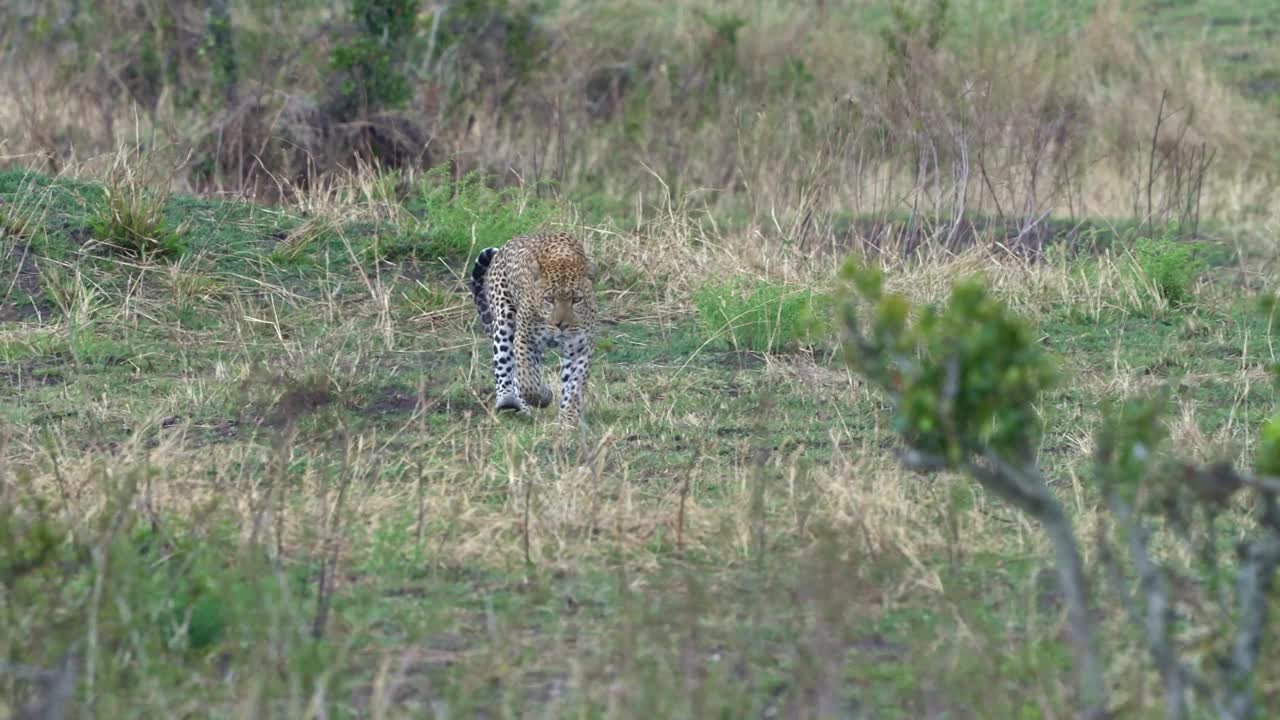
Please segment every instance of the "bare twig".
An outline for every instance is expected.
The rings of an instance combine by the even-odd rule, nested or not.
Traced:
[[[680,494],[677,518],[676,541],[676,547],[677,553],[683,554],[684,542],[684,531],[686,511],[686,505],[689,492],[690,476],[692,471],[691,470],[685,473],[680,486]]]
[[[1153,129],[1149,151],[1146,191],[1146,219],[1148,226],[1148,235],[1152,237],[1154,232],[1153,221],[1154,210],[1153,205],[1153,188],[1155,180],[1155,160],[1157,145],[1160,129],[1164,119],[1164,108],[1167,100],[1168,90],[1163,90],[1161,96],[1156,118]]]
[[[526,472],[524,479],[524,487],[523,510],[521,527],[522,535],[522,548],[526,570],[532,569],[533,565],[531,556],[530,537],[530,520],[533,482]]]
[[[1166,717],[1170,720],[1181,720],[1187,716],[1185,689],[1189,684],[1205,697],[1212,697],[1207,684],[1178,658],[1172,644],[1171,626],[1174,616],[1167,580],[1162,568],[1153,561],[1148,550],[1149,530],[1135,515],[1130,505],[1113,488],[1107,498],[1109,508],[1127,535],[1129,552],[1138,574],[1139,594],[1145,601],[1145,616],[1130,602],[1125,602],[1134,625],[1143,628],[1148,648],[1162,681],[1165,698]]]
[[[347,439],[337,494],[328,518],[324,553],[322,557],[318,587],[317,607],[312,629],[312,636],[318,639],[324,636],[333,595],[341,547],[341,534],[344,507],[348,489],[355,471],[352,457],[351,439]],[[376,469],[368,474],[376,477]]]
[[[1223,717],[1235,720],[1246,720],[1254,715],[1253,681],[1268,623],[1269,607],[1269,594],[1280,559],[1280,504],[1274,491],[1260,490],[1258,494],[1262,512],[1259,522],[1259,535],[1242,546],[1240,567],[1237,573],[1238,626],[1231,655],[1224,669],[1225,681],[1223,685],[1227,692]]]
[[[1076,656],[1081,699],[1087,718],[1105,718],[1107,703],[1103,667],[1097,649],[1094,625],[1088,602],[1089,593],[1087,578],[1071,522],[1038,469],[1031,462],[1019,467],[989,451],[981,455],[981,461],[965,460],[961,468],[988,490],[1008,501],[1040,523],[1054,550],[1059,582],[1066,601],[1070,632]],[[910,468],[932,471],[950,467],[945,459],[915,450],[906,450],[899,455]]]

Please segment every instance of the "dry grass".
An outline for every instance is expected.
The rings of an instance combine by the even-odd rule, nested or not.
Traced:
[[[974,20],[952,14],[953,33],[978,32],[980,42],[913,49],[888,81],[884,47],[867,25],[874,12],[860,5],[717,4],[713,17],[746,19],[728,46],[692,1],[661,10],[622,1],[560,4],[542,23],[553,42],[539,72],[519,84],[508,102],[520,112],[496,111],[500,99],[479,93],[448,107],[439,99],[460,69],[443,63],[440,77],[421,81],[411,110],[393,122],[417,123],[423,146],[406,169],[452,157],[460,169],[485,168],[502,182],[553,182],[570,196],[600,199],[620,221],[640,202],[647,213],[698,192],[719,217],[776,241],[829,245],[833,220],[913,211],[948,215],[960,208],[1026,223],[1040,216],[1126,218],[1144,198],[1152,131],[1166,90],[1169,116],[1156,139],[1161,161],[1170,169],[1203,144],[1216,158],[1202,203],[1206,216],[1264,199],[1270,157],[1259,149],[1276,128],[1270,114],[1218,78],[1203,56],[1149,38],[1133,13],[1112,2],[1078,18],[1068,36],[1004,35],[969,27]],[[333,42],[304,43],[329,15],[301,5],[294,12],[248,13],[236,20],[247,34],[268,29],[277,44],[258,49],[266,75],[245,79],[243,105],[212,114],[179,105],[183,86],[166,87],[153,109],[140,108],[117,90],[113,65],[60,76],[42,47],[11,35],[7,45],[7,155],[46,154],[57,171],[145,136],[192,154],[175,189],[210,188],[199,168],[220,167],[211,189],[288,197],[296,186],[360,187],[324,178],[363,171],[365,151],[323,120],[324,54]],[[131,2],[104,5],[101,11],[125,28]],[[1155,190],[1161,203],[1177,193],[1161,176]],[[387,119],[372,116],[359,121],[376,128]],[[117,64],[132,59],[106,50]]]
[[[427,696],[461,709],[520,697],[555,714],[576,706],[628,717],[613,695],[670,696],[673,715],[691,715],[697,703],[774,702],[730,691],[716,664],[731,656],[748,677],[774,676],[791,708],[855,702],[933,712],[967,703],[971,676],[996,670],[975,659],[1014,652],[1022,664],[998,671],[1022,679],[993,702],[1002,709],[1034,706],[1055,717],[1072,707],[1066,670],[1054,661],[1059,631],[1055,602],[1037,578],[1047,553],[1038,531],[957,477],[916,478],[895,464],[877,400],[824,351],[756,358],[702,342],[689,316],[693,289],[725,273],[830,285],[833,261],[784,244],[758,256],[762,235],[721,228],[679,202],[631,230],[586,227],[595,257],[605,258],[602,291],[609,318],[585,438],[559,438],[546,417],[525,424],[490,414],[486,351],[462,296],[428,305],[461,267],[407,279],[397,266],[361,261],[362,236],[348,220],[400,222],[404,211],[380,191],[396,179],[367,172],[270,211],[257,209],[230,223],[267,236],[279,221],[291,227],[274,253],[238,260],[233,247],[202,247],[172,263],[130,262],[83,251],[39,261],[57,313],[5,330],[5,498],[21,519],[44,518],[93,548],[117,522],[217,544],[233,557],[265,551],[286,591],[265,615],[287,628],[323,625],[329,682],[317,683],[306,664],[286,663],[282,683],[260,676],[270,653],[306,646],[307,630],[275,630],[229,661],[242,672],[210,673],[192,656],[163,673],[151,661],[170,656],[142,636],[116,635],[118,612],[71,604],[67,610],[99,617],[114,649],[94,650],[92,707],[162,715],[187,706],[234,716],[305,714],[304,707],[357,702],[396,718],[424,711]],[[981,271],[1022,315],[1064,334],[1047,338],[1064,353],[1074,392],[1051,400],[1044,456],[1085,537],[1102,522],[1087,479],[1093,401],[1158,383],[1147,347],[1167,341],[1162,322],[1172,319],[1184,345],[1164,357],[1206,358],[1177,375],[1186,395],[1173,435],[1194,456],[1246,455],[1261,412],[1260,339],[1233,317],[1228,286],[1208,275],[1193,311],[1156,306],[1124,254],[1038,263],[973,247],[903,260],[885,253],[891,287],[920,300],[937,300],[956,277]],[[1130,682],[1145,666],[1121,652],[1110,669],[1125,707],[1155,708],[1158,698]],[[149,613],[129,589],[129,576],[102,576],[121,612]],[[117,695],[132,671],[150,673],[152,688],[144,698]],[[1100,349],[1072,352],[1073,337],[1115,333]],[[37,660],[15,635],[6,651],[52,667],[57,659]],[[539,607],[539,620],[485,603]],[[1238,347],[1239,358],[1218,363],[1205,352]],[[653,657],[667,675],[638,672],[641,657]],[[485,691],[472,677],[495,677],[503,692]],[[1107,621],[1116,638],[1127,632],[1118,612]],[[43,622],[39,607],[20,607],[28,622]],[[615,573],[626,573],[626,591],[611,590]],[[672,576],[700,573],[700,589]],[[754,616],[749,633],[727,619]],[[444,692],[403,690],[423,681]],[[596,608],[579,620],[565,606]],[[422,614],[420,594],[439,610]],[[117,666],[120,651],[142,655]],[[442,657],[466,672],[445,673]],[[671,614],[646,611],[640,597]]]
[[[1041,579],[1050,557],[1038,530],[959,476],[913,476],[893,461],[894,436],[880,400],[845,369],[829,337],[785,355],[740,352],[700,329],[692,295],[710,282],[736,277],[832,290],[847,255],[884,267],[890,289],[922,302],[941,300],[956,278],[979,272],[1018,313],[1037,325],[1069,378],[1046,402],[1041,462],[1084,538],[1104,529],[1088,465],[1099,400],[1169,384],[1179,393],[1174,444],[1194,458],[1246,458],[1274,399],[1262,365],[1274,360],[1267,329],[1246,312],[1239,288],[1264,289],[1277,257],[1266,242],[1280,225],[1258,144],[1275,122],[1208,71],[1202,59],[1136,34],[1133,18],[1107,4],[1064,41],[1028,35],[913,55],[894,86],[883,79],[880,44],[842,4],[720,4],[749,18],[731,51],[735,80],[714,87],[712,29],[683,1],[660,13],[626,3],[563,2],[547,21],[555,42],[545,68],[514,94],[518,118],[479,95],[445,111],[431,82],[417,89],[435,161],[447,155],[528,189],[499,211],[581,231],[600,266],[604,318],[584,434],[561,437],[545,413],[527,422],[491,413],[489,357],[461,284],[468,256],[488,242],[483,218],[466,219],[448,253],[416,254],[441,222],[415,204],[433,179],[413,163],[391,170],[339,143],[322,155],[313,113],[323,82],[305,51],[255,81],[246,106],[203,117],[162,93],[149,113],[41,67],[42,53],[17,44],[0,46],[9,74],[0,86],[0,163],[51,171],[0,189],[0,321],[0,530],[26,542],[47,522],[63,556],[0,594],[0,710],[58,697],[14,668],[74,679],[73,706],[95,715],[255,717],[511,715],[881,717],[1070,717],[1075,707],[1063,647],[1060,599]],[[1154,147],[1173,167],[1201,142],[1218,153],[1200,194],[1203,228],[1235,254],[1199,278],[1187,307],[1166,303],[1121,242],[1092,255],[1026,253],[1015,245],[1051,221],[1122,239],[1142,217],[1153,123],[1166,86],[1171,106],[1196,108],[1167,122]],[[103,255],[80,229],[110,179],[129,192],[151,192],[192,248],[171,260]],[[1158,716],[1160,698],[1122,612],[1099,591],[1115,697],[1126,717]],[[216,598],[217,639],[197,648],[198,586]],[[591,89],[609,67],[633,72],[615,107]],[[282,11],[239,18],[245,28],[314,27]],[[813,78],[805,95],[777,79],[776,69],[798,58]],[[1171,174],[1152,181],[1157,209],[1177,193]],[[553,214],[542,216],[540,180],[557,182]],[[219,162],[216,182],[192,174],[203,153]],[[270,196],[271,206],[213,201],[222,194]],[[167,171],[148,175],[134,164],[139,148]],[[1260,693],[1273,708],[1280,688],[1265,678]],[[1186,642],[1212,635],[1193,622]]]

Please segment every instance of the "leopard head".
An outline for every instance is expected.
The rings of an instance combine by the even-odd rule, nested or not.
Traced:
[[[575,243],[547,243],[537,253],[534,273],[536,289],[542,300],[542,316],[550,327],[557,331],[564,332],[574,330],[586,320],[593,298],[594,265]]]

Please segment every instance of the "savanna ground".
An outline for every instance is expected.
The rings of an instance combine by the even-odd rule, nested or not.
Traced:
[[[1179,455],[1247,463],[1260,425],[1275,412],[1273,331],[1256,298],[1273,291],[1280,210],[1274,199],[1278,11],[1266,3],[1155,4],[1132,11],[1095,3],[956,2],[936,21],[928,4],[853,3],[700,5],[460,3],[505,19],[501,28],[424,10],[412,33],[432,43],[408,77],[409,108],[345,107],[351,85],[321,83],[308,40],[353,34],[327,4],[299,2],[282,9],[230,2],[240,68],[225,108],[176,92],[195,76],[223,93],[227,67],[172,51],[153,62],[77,32],[75,17],[16,12],[28,33],[5,37],[9,105],[0,109],[0,288],[0,711],[26,717],[1072,717],[1078,708],[1052,560],[1038,528],[958,474],[916,475],[900,467],[886,404],[847,369],[829,315],[841,298],[836,269],[851,255],[884,268],[889,286],[920,302],[943,300],[953,280],[978,272],[1039,333],[1063,377],[1044,401],[1040,461],[1086,542],[1104,529],[1089,460],[1101,401],[1167,386],[1178,409],[1170,428]],[[493,414],[490,357],[463,282],[476,251],[520,232],[560,226],[579,231],[600,268],[601,327],[583,431],[559,433],[551,409],[527,418]],[[1115,717],[1159,717],[1160,693],[1133,627],[1095,577]],[[148,7],[111,2],[104,18],[160,46],[183,37],[190,8],[176,2],[168,25]],[[1182,625],[1179,640],[1200,661],[1225,642],[1210,621]],[[1191,582],[1176,597],[1198,619],[1218,600]],[[1280,708],[1280,679],[1258,677],[1261,717]],[[531,16],[545,45],[512,41]],[[497,76],[475,77],[473,49]]]

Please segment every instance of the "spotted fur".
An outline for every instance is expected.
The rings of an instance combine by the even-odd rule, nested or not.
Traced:
[[[470,284],[480,321],[493,345],[497,408],[527,412],[530,406],[545,407],[553,401],[553,393],[542,378],[542,359],[547,348],[557,348],[561,356],[561,389],[559,421],[574,426],[581,420],[584,395],[593,352],[597,310],[593,285],[594,267],[576,237],[563,233],[515,236],[503,248],[485,248],[476,260]]]

